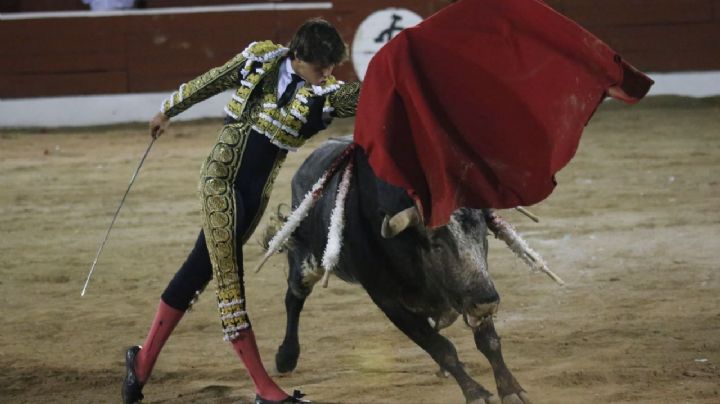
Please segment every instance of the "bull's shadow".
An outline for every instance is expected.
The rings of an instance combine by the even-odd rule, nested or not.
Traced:
[[[487,236],[486,211],[459,208],[446,226],[430,230],[421,225],[410,225],[403,229],[387,227],[386,215],[403,211],[412,205],[412,201],[403,190],[383,182],[376,177],[361,151],[354,154],[354,172],[346,203],[344,239],[339,261],[333,273],[343,280],[362,285],[373,301],[395,325],[434,359],[440,367],[455,378],[468,403],[499,403],[499,399],[470,377],[460,362],[455,348],[451,342],[440,334],[438,330],[451,325],[460,315],[471,328],[477,348],[486,356],[492,367],[499,395],[503,403],[530,403],[526,393],[505,365],[501,351],[500,339],[495,330],[492,317],[500,300],[487,269]],[[287,250],[289,267],[286,297],[287,322],[286,335],[276,355],[276,367],[281,372],[290,372],[296,367],[300,351],[298,331],[299,319],[305,300],[325,272],[319,264],[326,246],[331,213],[334,206],[340,175],[336,175],[328,185],[324,194],[294,234]],[[349,143],[349,139],[335,139],[326,142],[313,152],[301,166],[292,181],[292,205],[296,208],[313,185]],[[380,236],[385,221],[385,237]]]

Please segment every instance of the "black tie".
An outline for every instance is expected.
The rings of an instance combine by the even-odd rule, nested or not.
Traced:
[[[296,74],[292,74],[292,79],[277,102],[277,107],[280,108],[286,105],[290,100],[296,88],[298,83],[304,80],[300,76]]]

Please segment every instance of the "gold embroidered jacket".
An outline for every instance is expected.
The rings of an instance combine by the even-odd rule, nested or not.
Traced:
[[[161,111],[169,117],[173,117],[197,103],[228,89],[236,89],[225,109],[226,114],[236,121],[250,121],[253,129],[265,135],[275,144],[282,148],[293,151],[300,147],[309,137],[327,125],[308,124],[311,110],[316,114],[319,102],[325,118],[354,116],[361,83],[355,82],[347,84],[330,76],[324,86],[313,86],[307,85],[298,90],[291,101],[281,108],[277,107],[276,83],[279,63],[287,53],[287,48],[269,41],[251,43],[245,50],[220,67],[215,68],[184,84],[167,99],[162,102]]]

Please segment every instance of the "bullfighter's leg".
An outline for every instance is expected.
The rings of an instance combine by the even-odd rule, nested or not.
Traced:
[[[475,342],[478,349],[486,356],[492,367],[497,386],[499,396],[502,397],[502,404],[531,404],[529,397],[507,367],[502,356],[500,338],[497,334],[493,322],[491,318],[487,318],[477,327],[473,330]]]
[[[300,315],[307,297],[311,293],[313,284],[308,284],[302,273],[302,263],[307,255],[302,253],[302,251],[295,250],[288,253],[289,272],[288,275],[288,286],[285,298],[286,316],[286,331],[284,339],[275,356],[276,368],[278,372],[285,373],[293,371],[296,367],[300,352],[299,337],[299,327]]]
[[[452,343],[440,334],[428,324],[426,317],[412,312],[408,310],[396,301],[382,297],[381,293],[371,294],[371,298],[393,323],[413,341],[427,352],[441,368],[449,372],[456,380],[466,399],[467,403],[476,404],[491,404],[499,403],[499,400],[481,385],[471,378],[467,373],[460,362],[455,348]]]
[[[201,188],[204,233],[216,282],[218,306],[225,339],[229,341],[245,366],[255,385],[257,396],[263,399],[279,401],[289,397],[268,375],[261,360],[255,337],[246,309],[242,247],[256,226],[267,203],[272,184],[286,155],[284,151],[275,146],[263,135],[250,130],[245,124],[228,124],[222,128],[217,142],[201,171]]]
[[[143,344],[135,350],[133,367],[134,375],[140,386],[145,385],[159,356],[162,349],[176,326],[198,297],[212,277],[212,270],[203,232],[201,231],[193,248],[186,260],[169,283],[162,295],[151,326]],[[125,396],[131,396],[128,392]],[[131,350],[136,348],[131,346]]]

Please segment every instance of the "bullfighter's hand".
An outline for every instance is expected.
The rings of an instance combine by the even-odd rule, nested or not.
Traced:
[[[170,118],[163,113],[159,111],[152,119],[149,124],[150,132],[151,136],[156,139],[167,129],[170,123]]]

